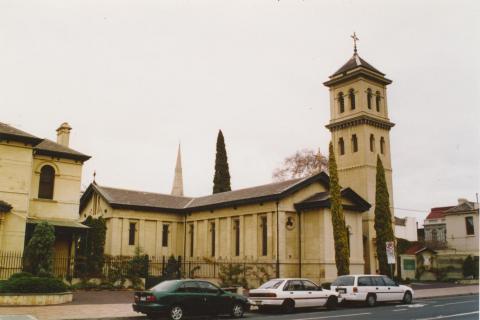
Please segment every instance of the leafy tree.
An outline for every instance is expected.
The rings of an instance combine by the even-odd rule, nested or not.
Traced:
[[[53,259],[55,236],[54,227],[46,222],[42,222],[37,224],[34,230],[32,238],[29,241],[24,254],[25,257],[24,270],[33,274],[34,275],[44,275],[52,273],[53,265]]]
[[[216,146],[216,153],[215,170],[213,192],[213,194],[227,191],[231,191],[230,178],[229,168],[223,133],[219,129]]]
[[[348,231],[346,226],[345,219],[341,202],[340,186],[338,177],[336,161],[332,143],[329,144],[329,160],[330,186],[330,196],[331,206],[330,208],[332,221],[335,250],[335,259],[338,276],[349,274],[349,258],[348,235]]]
[[[285,158],[281,167],[274,170],[272,177],[277,181],[283,181],[288,179],[301,178],[315,174],[321,171],[328,171],[328,159],[319,150],[315,152],[313,149],[303,149],[296,152],[292,155]]]
[[[171,255],[168,260],[163,273],[163,280],[167,280],[178,279],[181,277],[181,269],[180,262],[172,255]]]
[[[381,274],[393,276],[387,260],[386,247],[386,242],[394,241],[395,239],[392,224],[392,217],[390,209],[389,194],[385,177],[385,171],[381,160],[379,156],[377,156],[376,181],[376,185],[375,208],[374,213],[375,217],[374,226],[376,233],[376,242],[377,256],[379,263],[379,270]]]
[[[85,260],[83,266],[80,266],[79,271],[85,275],[96,277],[101,277],[104,263],[105,262],[104,251],[106,235],[106,222],[102,217],[96,218],[89,216],[83,223],[91,228],[82,236],[80,243],[80,251],[81,259]]]

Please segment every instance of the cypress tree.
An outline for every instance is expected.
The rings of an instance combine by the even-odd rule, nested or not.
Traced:
[[[390,209],[389,194],[385,177],[385,171],[381,160],[379,156],[377,156],[376,179],[376,185],[375,208],[374,213],[375,219],[374,226],[376,233],[376,242],[377,256],[379,263],[379,270],[380,274],[388,275],[392,276],[390,268],[388,264],[386,250],[386,242],[393,241],[395,240],[392,224],[392,217]]]
[[[341,196],[335,156],[333,150],[333,146],[330,142],[329,149],[329,160],[330,188],[329,192],[331,202],[330,207],[333,229],[335,252],[335,259],[338,276],[342,275],[346,275],[350,273],[349,268],[349,258],[348,235],[348,231],[346,227],[345,219],[341,202]]]
[[[216,151],[215,172],[214,179],[213,194],[227,191],[231,191],[230,178],[228,162],[227,155],[223,133],[219,129],[216,146]]]

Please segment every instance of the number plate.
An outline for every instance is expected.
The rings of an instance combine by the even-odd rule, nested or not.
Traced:
[[[346,289],[342,288],[340,288],[336,290],[337,292],[345,294],[346,293]]]
[[[140,301],[146,301],[146,297],[142,296],[144,297],[140,297]]]

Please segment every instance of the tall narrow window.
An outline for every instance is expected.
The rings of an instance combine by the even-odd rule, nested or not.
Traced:
[[[352,137],[352,152],[357,152],[358,150],[358,140],[356,134],[353,134]]]
[[[135,245],[136,233],[136,223],[131,222],[130,224],[129,222],[129,245]]]
[[[268,231],[267,226],[268,228],[267,222],[267,218],[266,216],[262,216],[260,219],[261,235],[262,242],[261,243],[262,253],[261,251],[262,256],[267,256],[268,248],[267,244],[268,236]]]
[[[164,247],[168,247],[169,228],[169,224],[163,224],[162,233],[162,246]]]
[[[355,94],[353,89],[351,89],[349,90],[349,94],[350,106],[351,110],[354,110],[355,108]]]
[[[466,234],[469,235],[474,235],[475,233],[474,228],[474,224],[473,217],[470,216],[465,218],[466,226]]]
[[[380,153],[383,154],[384,154],[385,150],[385,139],[382,137],[381,136],[380,143]]]
[[[234,237],[235,237],[234,242],[234,254],[235,256],[239,256],[240,254],[240,221],[237,219],[235,219],[234,221],[233,219]]]
[[[211,222],[210,224],[211,242],[211,256],[214,257],[215,255],[215,248],[216,250],[215,243],[215,231],[216,233],[215,226],[215,222]]]
[[[343,138],[340,138],[338,143],[339,153],[340,155],[344,155],[345,153],[345,147]]]
[[[371,134],[370,137],[370,151],[373,152],[375,151],[375,139],[373,134]]]
[[[339,92],[338,95],[339,112],[342,113],[345,111],[344,102],[344,97],[343,92]]]
[[[368,109],[371,109],[372,107],[372,98],[373,96],[372,91],[369,87],[367,90],[367,105]]]
[[[189,227],[190,243],[190,257],[193,257],[194,255],[194,225],[192,224],[191,223]]]
[[[46,165],[41,168],[40,175],[40,180],[39,187],[38,198],[47,199],[53,199],[54,188],[55,172],[55,171],[52,166],[48,165]]]
[[[376,111],[379,112],[380,112],[380,105],[381,99],[380,92],[378,91],[376,91]]]

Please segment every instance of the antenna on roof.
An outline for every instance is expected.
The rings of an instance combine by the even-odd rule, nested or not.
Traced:
[[[359,38],[357,37],[355,32],[354,31],[353,35],[349,36],[353,39],[354,45],[354,54],[357,54],[357,41],[359,41]]]
[[[96,172],[94,169],[93,176],[93,183],[96,183],[95,178],[96,180]]]

